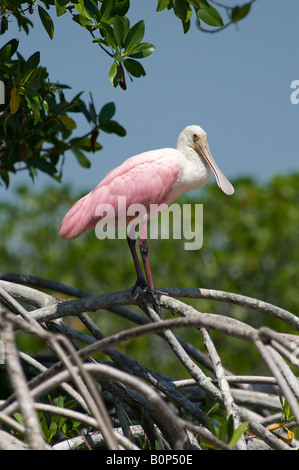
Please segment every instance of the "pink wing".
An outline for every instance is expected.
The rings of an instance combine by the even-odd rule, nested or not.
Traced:
[[[101,204],[108,204],[112,206],[117,214],[118,206],[118,196],[126,196],[126,208],[136,203],[141,204],[149,211],[150,204],[159,204],[164,203],[179,175],[181,167],[181,153],[174,149],[162,149],[144,153],[128,159],[123,164],[111,171],[93,191],[77,201],[63,219],[59,233],[61,237],[68,239],[76,238],[86,231],[94,228],[99,219],[95,214],[98,206]],[[129,223],[128,217],[126,223]]]

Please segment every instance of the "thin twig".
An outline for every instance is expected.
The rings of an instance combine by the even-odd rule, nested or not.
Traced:
[[[216,376],[217,380],[222,396],[224,406],[226,413],[227,418],[232,415],[234,424],[234,429],[237,429],[241,423],[240,418],[234,405],[234,400],[227,380],[225,374],[221,361],[215,346],[211,338],[209,332],[205,328],[201,328],[201,330],[206,348],[214,368],[214,372]],[[246,446],[243,435],[237,443],[236,448],[239,450],[245,450]]]
[[[12,325],[2,314],[0,320],[2,332],[2,337],[5,347],[5,353],[10,379],[16,394],[18,404],[23,416],[25,425],[26,436],[32,450],[44,450],[50,448],[46,444],[41,432],[37,415],[33,410],[34,406],[34,402],[29,391],[24,373],[20,363],[14,338],[14,333]]]

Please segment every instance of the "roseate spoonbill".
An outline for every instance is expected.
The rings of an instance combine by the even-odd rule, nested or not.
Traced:
[[[127,239],[137,274],[137,280],[133,291],[139,286],[143,288],[147,287],[149,292],[154,296],[154,287],[148,259],[147,234],[147,224],[150,206],[154,204],[164,204],[169,205],[183,193],[194,189],[198,189],[205,185],[209,179],[212,169],[215,175],[217,183],[224,193],[230,195],[234,193],[234,188],[217,166],[210,152],[205,131],[197,125],[187,126],[180,134],[177,143],[177,149],[167,148],[146,152],[132,157],[110,172],[106,176],[95,189],[75,203],[62,220],[59,235],[66,239],[74,239],[88,230],[94,229],[101,216],[97,216],[97,206],[104,204],[112,205],[117,210],[119,196],[125,196],[126,208],[136,203],[141,204],[146,208],[146,216],[142,223],[140,242],[140,251],[145,273],[145,280],[136,249],[136,240],[128,236]],[[129,216],[125,221],[126,226],[130,221]]]

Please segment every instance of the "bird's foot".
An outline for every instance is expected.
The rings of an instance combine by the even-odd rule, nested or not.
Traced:
[[[138,277],[136,282],[132,288],[132,294],[137,296],[138,292],[138,291],[142,291],[143,295],[146,292],[151,299],[153,301],[148,303],[152,303],[154,309],[161,317],[161,313],[160,296],[165,294],[164,293],[154,289],[154,288],[149,287],[149,286],[144,278]]]
[[[132,293],[133,295],[137,294],[138,290],[146,291],[148,288],[147,284],[144,278],[142,277],[138,277],[136,281],[136,282],[132,288]]]

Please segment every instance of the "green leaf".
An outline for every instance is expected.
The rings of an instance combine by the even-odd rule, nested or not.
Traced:
[[[125,59],[124,61],[124,65],[128,73],[135,77],[139,78],[139,77],[147,75],[142,65],[137,61],[133,59]]]
[[[95,125],[97,120],[97,115],[94,103],[92,94],[90,92],[90,101],[88,111],[89,111],[90,121],[92,121]]]
[[[111,119],[114,115],[116,110],[115,106],[116,105],[112,102],[105,104],[102,108],[99,114],[98,120],[100,125],[106,122],[111,120]]]
[[[66,115],[64,115],[59,117],[59,120],[63,125],[66,129],[67,130],[71,130],[71,131],[77,128],[77,124],[76,123],[73,119]],[[45,110],[45,103],[47,104],[46,102],[44,103],[43,101],[43,106]]]
[[[107,46],[107,41],[103,39],[99,38],[96,38],[91,42],[101,44]],[[78,15],[76,16],[81,16],[79,15]]]
[[[79,149],[83,150],[87,152],[91,152],[92,150],[90,137],[78,138],[79,137],[72,139],[71,139],[69,143],[74,146],[72,147],[78,149]],[[103,147],[100,144],[96,143],[95,148],[95,150],[99,150]]]
[[[43,100],[42,100],[40,95],[29,88],[25,88],[27,89],[24,89],[24,94],[28,107],[33,111],[34,115],[34,124],[36,124],[40,119],[40,111],[43,110]]]
[[[7,170],[2,170],[1,168],[0,173],[0,177],[4,183],[7,189],[9,186],[9,182],[10,182],[9,178],[9,174]]]
[[[219,13],[213,6],[209,5],[208,8],[205,4],[201,4],[201,8],[197,11],[198,17],[205,23],[211,26],[218,27],[224,26],[223,25],[223,21],[220,14]]]
[[[101,21],[101,14],[99,9],[97,0],[84,0],[84,4],[91,17],[96,21],[99,22]]]
[[[234,431],[234,421],[233,416],[234,415],[230,414],[226,421],[226,423],[224,423],[224,427],[226,427],[227,441],[229,442],[232,438]]]
[[[92,23],[92,21],[91,19],[86,17],[81,14],[77,14],[72,16],[73,21],[74,21],[83,27],[87,28],[88,26],[89,28]],[[95,42],[96,42],[96,40],[92,41]]]
[[[123,19],[118,16],[116,16],[114,21],[113,28],[114,35],[118,46],[119,46],[120,50],[123,46],[124,36],[125,29],[124,31],[124,24]]]
[[[191,24],[190,20],[186,21],[183,21],[182,23],[183,27],[183,31],[185,35],[188,31],[189,31]]]
[[[147,43],[141,43],[132,50],[132,53],[128,54],[129,56],[130,57],[135,58],[139,58],[139,59],[147,57],[153,53],[155,49],[155,46],[151,44]]]
[[[130,0],[118,0],[118,2],[116,2],[115,1],[113,10],[114,14],[120,17],[124,17],[128,11],[130,6]]]
[[[185,0],[173,0],[173,9],[176,16],[180,19],[185,22],[187,20],[188,6]]]
[[[159,12],[167,8],[170,1],[171,0],[158,0],[157,7],[156,11]]]
[[[80,9],[80,11],[84,10],[85,6],[84,4],[84,0],[78,0],[78,4],[80,4],[76,6],[76,2],[74,2],[74,5],[78,12],[78,6]]]
[[[189,5],[192,5],[196,10],[200,8],[200,1],[198,0],[188,0]]]
[[[116,87],[119,83],[122,77],[122,73],[120,68],[116,62],[114,61],[109,71],[109,80],[114,87]]]
[[[64,407],[64,398],[60,395],[57,399],[57,406],[60,407]]]
[[[50,38],[51,39],[53,39],[54,33],[54,25],[52,20],[49,14],[39,5],[38,6],[38,12],[42,23],[44,27]]]
[[[56,434],[58,430],[58,423],[52,418],[49,426],[48,433],[48,442],[51,442],[51,440]]]
[[[111,12],[113,8],[114,2],[114,0],[103,0],[102,3],[101,10],[100,8],[101,16],[101,20],[105,22],[110,20],[111,16]]]
[[[41,52],[37,51],[29,57],[25,64],[24,68],[21,75],[23,79],[24,82],[26,82],[33,78],[34,74],[37,72],[37,68],[39,64],[40,60],[40,53]]]
[[[128,18],[127,17],[123,17],[125,18],[122,18],[124,30],[124,41],[125,41],[130,29],[130,22]]]
[[[145,30],[145,25],[143,20],[141,20],[132,27],[129,31],[125,40],[125,48],[127,52],[128,52],[136,46],[140,44],[144,36]]]
[[[115,49],[117,49],[117,41],[114,35],[114,32],[112,27],[107,23],[105,23],[101,22],[101,32],[104,37],[105,40],[107,45],[112,48]]]
[[[235,22],[239,21],[245,17],[246,17],[249,12],[251,7],[251,3],[248,3],[241,6],[237,6],[232,9],[231,18],[232,21]]]
[[[247,422],[243,422],[242,424],[238,426],[238,428],[234,430],[233,434],[229,442],[229,446],[232,448],[234,447],[242,435],[245,431],[248,426],[249,423]]]
[[[13,56],[17,49],[19,44],[19,39],[15,38],[14,38],[4,45],[0,50],[0,61],[2,64],[6,62]]]
[[[156,440],[155,443],[155,450],[157,451],[161,451],[165,450],[165,446],[164,448],[163,444]]]
[[[77,160],[80,165],[81,166],[85,168],[90,168],[91,165],[89,160],[86,156],[79,148],[75,147],[73,147],[72,150]]]
[[[68,2],[67,0],[54,0],[54,2],[56,10],[57,17],[62,16],[66,11],[66,6]]]
[[[107,122],[102,124],[100,127],[101,130],[108,133],[114,133],[122,137],[126,135],[126,130],[119,124],[115,121],[111,120]]]
[[[57,171],[57,169],[50,163],[46,160],[41,158],[37,159],[36,159],[31,158],[27,160],[27,164],[29,167],[31,166],[40,170],[47,174],[52,175],[56,173]]]
[[[37,73],[37,69],[33,69],[24,77],[23,84],[24,84],[28,82],[32,82],[30,81],[33,80]],[[36,87],[39,88],[39,86]]]
[[[33,54],[27,59],[26,64],[28,67],[28,68],[32,69],[37,68],[40,62],[40,52],[38,51]]]
[[[216,436],[216,432],[213,425],[213,421],[207,413],[206,417],[208,428],[212,434]]]
[[[288,422],[294,419],[293,416],[292,410],[289,404],[285,398],[284,399],[279,391],[278,394],[281,405],[283,414],[283,418],[282,418],[284,422]]]
[[[8,67],[2,63],[1,62],[1,58],[0,61],[0,71],[4,72],[2,73],[7,73],[9,75],[14,75],[14,73],[10,67]]]
[[[14,86],[11,91],[11,95],[9,105],[11,114],[13,115],[14,114],[18,111],[20,104],[21,100],[16,86]]]
[[[77,12],[89,20],[94,19],[98,24],[101,20],[101,14],[96,2],[92,0],[79,0],[78,2],[74,2],[74,6]]]
[[[44,437],[47,442],[49,441],[49,435],[47,422],[44,415],[40,414],[39,413],[40,421],[40,426]]]

